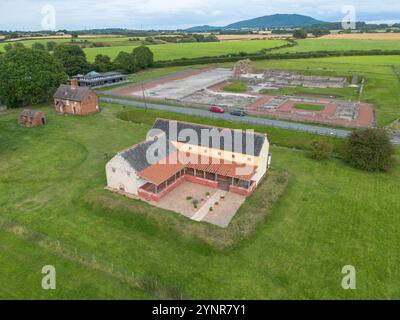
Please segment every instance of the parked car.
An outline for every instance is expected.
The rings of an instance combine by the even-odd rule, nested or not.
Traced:
[[[243,108],[237,108],[239,109],[235,109],[230,112],[231,115],[238,116],[246,116],[247,114]]]
[[[211,112],[216,113],[223,113],[225,112],[224,108],[217,106],[212,106],[210,109]]]

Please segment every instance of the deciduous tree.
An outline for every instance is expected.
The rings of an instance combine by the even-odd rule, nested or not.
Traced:
[[[67,76],[63,71],[62,66],[46,51],[24,48],[15,48],[0,56],[0,100],[10,107],[17,107],[46,102],[51,100],[52,96],[60,84],[66,82]]]

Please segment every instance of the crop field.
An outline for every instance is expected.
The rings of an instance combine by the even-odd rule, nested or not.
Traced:
[[[298,43],[298,45],[293,47],[274,50],[273,53],[300,52],[327,51],[336,51],[341,50],[345,51],[352,50],[371,50],[375,49],[386,50],[400,50],[400,42],[396,39],[389,40],[375,39],[333,39],[317,38],[315,39],[308,39],[296,40]]]
[[[175,214],[159,210],[160,222],[138,213],[150,209],[144,202],[128,199],[131,212],[127,215],[117,200],[107,203],[108,209],[104,208],[94,195],[88,203],[88,194],[106,195],[104,166],[107,158],[119,150],[142,140],[156,117],[181,117],[173,114],[107,105],[103,105],[103,113],[88,117],[56,116],[50,108],[42,107],[48,116],[48,125],[37,129],[24,129],[17,125],[18,110],[0,115],[0,204],[2,208],[0,218],[10,219],[30,230],[45,234],[50,238],[92,254],[134,273],[138,277],[149,276],[157,278],[160,285],[172,284],[187,298],[261,299],[310,298],[328,299],[337,298],[399,298],[400,272],[398,247],[400,220],[398,209],[400,167],[387,174],[372,174],[354,170],[338,159],[319,162],[311,160],[305,151],[294,150],[278,146],[293,139],[298,139],[299,134],[276,129],[263,128],[264,132],[271,132],[273,163],[273,171],[289,173],[290,178],[288,187],[267,218],[250,238],[239,243],[228,250],[218,250],[194,238],[183,237],[179,230],[162,223],[163,216]],[[95,270],[95,266],[85,266],[74,260],[69,260],[36,243],[34,238],[23,239],[19,234],[0,231],[1,251],[0,277],[7,277],[1,282],[7,284],[0,297],[5,298],[126,298],[145,298],[153,295],[135,289],[125,282],[114,281],[108,273]],[[54,264],[58,272],[57,290],[50,293],[35,288],[40,285],[40,268],[46,264]],[[341,268],[349,263],[357,268],[357,290],[347,291],[341,289]],[[181,218],[179,224],[182,228],[190,229],[193,222]],[[206,119],[185,117],[185,121],[213,122]],[[258,206],[256,201],[243,208],[243,213]],[[122,120],[119,114],[129,110],[131,115]],[[228,122],[217,122],[221,126],[236,126]],[[308,140],[300,134],[303,145]],[[400,161],[400,153],[398,149],[396,158]],[[8,276],[9,270],[13,270],[13,276]],[[204,225],[212,232],[212,226]]]
[[[243,41],[215,42],[203,43],[193,43],[171,44],[150,45],[148,46],[154,54],[155,60],[169,60],[183,58],[193,58],[207,56],[218,56],[231,53],[238,53],[244,51],[249,53],[253,53],[265,48],[267,49],[281,46],[287,43],[285,40],[245,40]],[[114,59],[120,51],[131,52],[136,46],[112,46],[114,47],[94,48],[86,48],[85,51],[89,61],[94,61],[96,55],[101,53],[109,56]]]

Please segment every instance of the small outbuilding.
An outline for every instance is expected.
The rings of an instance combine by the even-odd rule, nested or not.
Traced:
[[[43,113],[39,111],[27,109],[24,109],[26,110],[22,111],[19,117],[19,124],[23,126],[28,128],[40,126],[46,124],[46,119]]]
[[[86,115],[99,112],[100,111],[99,100],[98,96],[91,88],[79,86],[76,79],[71,79],[71,85],[61,85],[53,96],[55,108],[58,113],[62,114],[66,113],[74,115]]]

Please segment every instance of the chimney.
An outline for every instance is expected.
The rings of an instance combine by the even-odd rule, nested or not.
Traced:
[[[71,79],[70,83],[71,81],[71,89],[76,89],[78,85],[78,80],[76,79]]]

